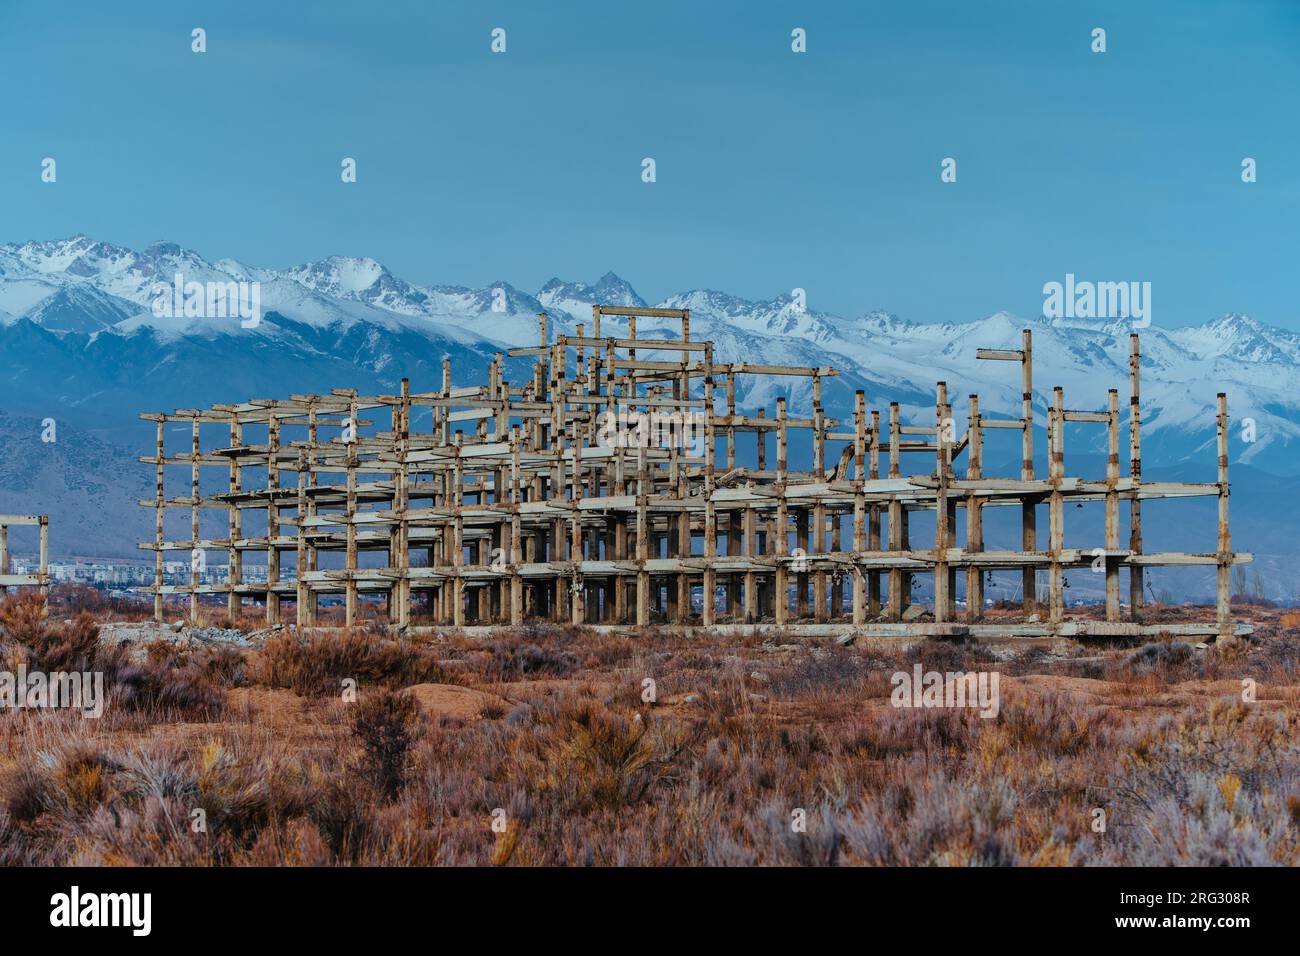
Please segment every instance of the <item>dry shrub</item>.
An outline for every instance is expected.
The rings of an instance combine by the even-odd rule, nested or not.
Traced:
[[[204,672],[210,680],[222,687],[241,687],[247,685],[247,653],[242,649],[225,645],[219,645],[207,649],[198,658]]]
[[[997,665],[1001,661],[988,647],[975,641],[944,640],[931,638],[924,641],[905,656],[906,663],[903,669],[909,669],[913,663],[920,662],[924,671],[961,672],[992,669],[988,665]]]
[[[489,637],[469,637],[453,631],[445,636],[449,650],[464,657],[478,669],[480,677],[487,682],[506,682],[542,678],[566,678],[585,670],[611,669],[641,654],[648,641],[623,634],[599,632],[586,627],[539,622],[533,622],[517,627],[493,629]],[[650,643],[657,648],[676,646],[679,638],[666,634]]]
[[[1004,782],[980,783],[955,779],[927,771],[910,782],[890,785],[883,794],[869,799],[838,823],[848,854],[857,862],[873,865],[900,866],[932,865],[983,866],[1012,865],[1020,862],[1008,835],[1017,810],[1016,792]]]
[[[744,670],[733,667],[722,673],[713,676],[710,683],[703,686],[699,694],[699,704],[705,716],[709,730],[720,734],[732,732],[748,724],[755,714],[755,702],[747,685]]]
[[[28,592],[0,601],[0,627],[5,638],[25,651],[29,669],[45,671],[90,671],[98,639],[98,626],[89,614],[81,613],[69,623],[50,623],[47,604],[38,592]]]
[[[184,668],[203,675],[213,683],[221,687],[241,687],[247,685],[247,651],[243,648],[226,644],[198,645],[181,645],[164,640],[158,640],[143,646],[144,660],[152,667]]]
[[[821,804],[811,811],[804,808],[791,809],[775,800],[763,805],[759,813],[747,819],[747,839],[744,843],[729,841],[717,851],[713,862],[732,865],[835,866],[839,864],[844,837],[840,820],[827,804]]]
[[[482,645],[482,649],[490,655],[486,675],[489,679],[502,682],[538,677],[566,677],[578,670],[582,663],[578,654],[562,646],[563,630],[556,628],[529,627],[505,632]]]
[[[1140,734],[1123,755],[1123,764],[1114,788],[1116,824],[1105,841],[1086,834],[1076,850],[1074,862],[1138,865],[1244,866],[1300,863],[1300,836],[1291,818],[1289,801],[1294,797],[1300,763],[1300,716],[1293,711],[1267,713],[1238,702],[1214,702],[1206,712],[1186,714],[1160,731]]]
[[[986,649],[938,641],[903,654],[806,642],[799,649],[681,634],[669,628],[617,641],[576,628],[540,626],[499,631],[485,642],[449,632],[437,650],[459,660],[439,663],[431,647],[397,643],[381,634],[338,635],[303,644],[281,635],[265,653],[156,646],[130,666],[195,675],[218,687],[245,682],[335,693],[343,676],[363,682],[361,704],[249,692],[246,706],[208,726],[154,729],[155,710],[89,721],[68,713],[0,713],[0,865],[988,865],[1300,863],[1300,717],[1282,679],[1295,673],[1295,633],[1271,628],[1248,654],[1165,650],[1113,652],[1108,670],[1127,680],[1126,688],[1087,687],[1054,694],[1051,680],[1025,681],[997,718],[981,719],[973,709],[888,707],[890,673],[918,664],[940,672],[992,669]],[[417,718],[394,690],[454,666],[464,678],[579,676],[500,691],[516,701],[469,722]],[[1222,688],[1157,688],[1164,681],[1215,667],[1224,679],[1255,675],[1263,692],[1258,705],[1213,705]],[[1007,664],[1019,673],[1061,674],[1068,660],[1027,654]],[[40,617],[13,615],[34,646],[51,646]],[[651,708],[638,699],[641,676],[654,675],[663,703]],[[1106,832],[1092,831],[1096,807],[1106,810]],[[490,828],[497,807],[506,810],[504,833]],[[187,825],[196,808],[207,818],[202,833]],[[807,826],[791,828],[796,808]]]
[[[1289,629],[1268,636],[1261,640],[1259,647],[1250,652],[1246,662],[1247,671],[1259,679],[1280,684],[1291,684],[1300,683],[1300,630]],[[1221,662],[1221,655],[1216,652],[1215,663]],[[1240,676],[1240,668],[1236,668],[1233,676]]]
[[[1090,732],[1090,708],[1054,690],[1050,690],[1024,701],[1005,703],[1001,708],[996,721],[1008,729],[1012,743],[1028,752],[1046,755],[1072,754],[1088,744]]]
[[[299,752],[270,743],[247,745],[238,751],[217,740],[208,741],[194,760],[196,804],[204,809],[215,841],[210,850],[225,863],[251,862],[260,864],[306,862],[314,855],[315,840],[307,835],[313,832],[328,850],[329,862],[356,862],[370,825],[369,820],[375,802],[372,790],[355,786],[357,778],[344,761],[341,737],[336,751],[325,765],[312,761],[304,763]],[[303,860],[275,859],[271,850],[285,828],[295,832],[295,846],[280,847],[285,854],[302,854]]]
[[[94,749],[84,747],[74,750],[65,756],[54,772],[54,792],[59,794],[67,807],[82,811],[92,810],[105,800],[108,792],[108,776],[118,768],[117,762]]]
[[[358,786],[340,757],[326,766],[300,763],[295,754],[264,738],[251,751],[238,755],[214,739],[192,754],[172,744],[157,745],[118,757],[80,748],[50,752],[0,776],[0,830],[7,838],[0,860],[38,865],[72,864],[87,865],[321,864],[362,862],[376,828],[376,803],[373,789]]]
[[[406,777],[408,756],[412,741],[412,733],[418,717],[418,705],[410,694],[382,690],[376,693],[364,694],[353,709],[352,730],[362,746],[364,753],[364,771],[379,791],[389,797],[396,796]]]
[[[1117,667],[1116,677],[1132,676],[1141,678],[1153,675],[1166,682],[1175,682],[1189,678],[1200,673],[1200,662],[1194,649],[1188,643],[1177,641],[1155,641],[1146,644],[1127,655]]]
[[[262,630],[268,626],[264,615],[255,608],[241,608],[235,615],[231,615],[227,609],[210,615],[203,615],[204,626],[227,630],[236,630],[246,633]]]
[[[250,675],[255,682],[273,688],[289,688],[304,696],[325,696],[338,693],[342,680],[350,678],[365,686],[402,687],[425,682],[458,683],[456,676],[441,665],[435,652],[429,647],[373,636],[355,628],[307,638],[284,632],[269,640],[257,655]]]
[[[50,622],[46,603],[39,594],[30,593],[0,601],[0,626],[7,643],[7,657],[22,655],[29,670],[46,672],[102,672],[106,691],[114,704],[132,711],[179,716],[217,715],[224,705],[224,696],[214,680],[217,674],[230,673],[236,666],[224,651],[211,650],[202,655],[181,650],[166,642],[157,642],[148,648],[143,656],[122,644],[104,646],[99,643],[99,627],[91,616],[84,613],[67,622]]]
[[[814,692],[833,692],[839,696],[862,684],[867,674],[868,666],[862,655],[848,648],[836,647],[832,649],[818,649],[814,653],[798,655],[791,664],[773,673],[770,688],[772,693],[783,696]]]
[[[899,708],[891,707],[880,711],[864,734],[861,728],[854,742],[869,755],[883,758],[891,756],[909,756],[917,753],[932,756],[947,753],[964,753],[970,748],[982,720],[969,708]]]
[[[0,804],[10,821],[19,824],[28,824],[36,820],[48,808],[50,801],[50,781],[47,774],[41,772],[39,766],[26,761],[4,776],[0,784]]]
[[[55,752],[43,751],[26,755],[24,760],[8,770],[0,780],[0,807],[19,841],[34,836],[54,845],[70,840],[70,835],[79,831],[87,818],[101,811],[116,795],[112,785],[113,775],[121,768],[119,762],[91,745],[73,743],[67,749]]]
[[[95,654],[94,669],[102,671],[114,704],[132,711],[188,717],[216,717],[225,707],[225,696],[206,663],[208,656],[174,651],[172,645],[162,642],[161,648],[151,646],[145,655],[133,654],[130,648],[120,644],[99,647]]]
[[[673,722],[614,712],[594,697],[570,695],[547,703],[536,711],[530,732],[518,739],[518,754],[529,789],[540,799],[561,804],[570,812],[583,813],[598,809],[615,809],[642,801],[655,785],[672,777],[676,762],[691,744],[691,735]]]

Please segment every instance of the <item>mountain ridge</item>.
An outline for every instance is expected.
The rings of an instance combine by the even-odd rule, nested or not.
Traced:
[[[24,319],[62,339],[86,336],[86,345],[104,337],[154,330],[153,346],[164,351],[186,339],[211,341],[233,335],[261,336],[292,352],[304,348],[304,327],[323,330],[301,360],[349,344],[355,348],[358,324],[367,330],[359,352],[336,356],[372,370],[398,368],[391,339],[423,338],[438,358],[480,357],[538,341],[537,311],[548,312],[552,333],[572,334],[589,320],[591,303],[647,305],[629,282],[611,270],[592,283],[552,278],[533,294],[502,280],[481,288],[408,282],[371,257],[336,256],[276,270],[225,259],[213,263],[175,243],[159,240],[139,252],[80,234],[66,239],[0,245],[0,322],[7,331]],[[850,405],[852,387],[863,387],[872,403],[899,398],[908,414],[921,414],[939,378],[961,391],[980,390],[987,413],[1018,414],[1018,383],[990,363],[975,362],[975,347],[1015,348],[1025,326],[1035,331],[1035,401],[1045,409],[1052,385],[1064,385],[1070,407],[1104,407],[1104,381],[1123,388],[1127,380],[1129,324],[1118,320],[1022,318],[1005,311],[964,322],[918,323],[878,309],[848,318],[804,308],[791,292],[766,301],[747,299],[716,290],[698,289],[668,295],[656,306],[692,309],[692,336],[717,340],[717,361],[745,361],[761,354],[768,363],[832,365],[843,373],[826,400],[842,414]],[[1233,449],[1234,458],[1285,472],[1290,444],[1300,436],[1300,336],[1236,312],[1171,330],[1154,325],[1143,329],[1143,387],[1147,433],[1202,431],[1214,418],[1214,390],[1229,390],[1233,415],[1254,420],[1255,440]],[[245,331],[224,317],[158,317],[149,309],[157,286],[170,287],[176,275],[198,283],[259,282],[263,312],[279,319]],[[784,390],[794,402],[806,397],[777,383],[756,383],[755,400]],[[675,333],[671,320],[641,321],[640,334]],[[604,325],[615,334],[627,328],[620,319],[609,317]],[[1184,458],[1203,442],[1182,442]],[[1190,385],[1215,381],[1202,395]]]
[[[708,289],[687,290],[648,304],[628,281],[611,270],[592,282],[551,278],[533,293],[501,280],[482,287],[410,282],[371,257],[335,256],[282,269],[263,268],[230,258],[211,261],[173,242],[159,241],[137,251],[79,234],[67,239],[0,244],[0,409],[35,421],[51,416],[133,455],[149,453],[153,429],[137,418],[147,412],[352,386],[364,392],[392,392],[406,376],[417,391],[440,387],[442,361],[449,358],[457,385],[483,380],[494,354],[538,343],[538,311],[548,312],[551,336],[590,329],[592,303],[691,309],[691,337],[715,341],[715,361],[836,367],[840,374],[822,382],[827,415],[850,418],[855,390],[864,390],[870,408],[900,401],[904,421],[932,422],[935,381],[946,381],[960,428],[964,428],[966,394],[978,391],[985,416],[1017,417],[1021,401],[1019,376],[1007,363],[976,361],[975,348],[1018,348],[1023,327],[1034,331],[1036,424],[1042,425],[1053,386],[1062,385],[1068,408],[1105,408],[1107,387],[1119,388],[1122,408],[1127,408],[1129,331],[1142,333],[1143,458],[1154,467],[1191,467],[1206,480],[1214,480],[1215,392],[1229,393],[1231,460],[1284,478],[1300,471],[1293,445],[1300,437],[1300,335],[1234,312],[1174,329],[1105,320],[1022,318],[1004,310],[967,321],[920,323],[878,308],[845,317],[802,307],[793,292],[758,301]],[[236,317],[155,316],[152,295],[159,284],[170,289],[178,272],[187,283],[259,282],[262,315],[255,328],[243,328]],[[807,382],[771,377],[745,377],[736,402],[769,407],[782,394],[799,410],[812,402]],[[1067,455],[1104,453],[1102,429],[1067,431]],[[674,337],[681,331],[672,319],[640,319],[638,335]],[[527,377],[529,361],[506,359],[512,382]],[[603,334],[625,334],[625,321],[605,316]],[[990,436],[989,461],[1001,453],[1005,432]]]

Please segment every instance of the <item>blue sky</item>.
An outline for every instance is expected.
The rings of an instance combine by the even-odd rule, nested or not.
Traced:
[[[481,285],[504,279],[529,292],[554,275],[591,281],[613,269],[649,299],[700,286],[763,299],[804,287],[810,308],[851,315],[879,307],[919,321],[969,320],[1003,308],[1025,315],[1042,312],[1042,285],[1072,272],[1081,279],[1150,281],[1157,325],[1197,324],[1230,310],[1300,330],[1300,309],[1291,285],[1300,249],[1300,3],[871,2],[407,3],[136,2],[125,4],[7,1],[0,5],[0,71],[6,92],[0,135],[0,242],[85,234],[138,248],[162,237],[216,257],[280,267],[336,254],[373,256],[412,282]],[[340,159],[357,158],[358,183],[340,183]],[[58,183],[40,183],[40,160],[57,159]],[[208,53],[190,52],[190,30],[207,29]],[[792,28],[807,29],[808,53],[790,52]],[[492,28],[507,30],[507,53],[489,52]],[[1241,160],[1257,159],[1258,183],[1241,183]],[[1090,52],[1092,28],[1107,29],[1107,53]],[[957,159],[957,183],[939,181],[944,157]],[[642,158],[655,158],[658,182],[641,182]]]

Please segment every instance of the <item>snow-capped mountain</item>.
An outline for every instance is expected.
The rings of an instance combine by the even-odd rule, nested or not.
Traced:
[[[592,284],[552,279],[533,295],[501,280],[480,288],[410,282],[371,258],[336,256],[286,269],[259,268],[229,258],[212,262],[173,243],[158,242],[139,252],[79,235],[69,239],[0,245],[0,410],[38,420],[54,416],[136,455],[151,446],[150,429],[138,422],[138,413],[348,386],[367,391],[391,391],[407,375],[417,391],[439,387],[443,357],[451,358],[455,383],[480,381],[494,353],[538,343],[538,311],[549,313],[551,335],[590,328],[592,302],[691,309],[693,338],[715,341],[715,361],[836,367],[840,375],[823,383],[828,415],[850,416],[854,389],[864,389],[870,408],[900,401],[905,419],[932,423],[935,382],[945,380],[959,422],[969,393],[979,393],[984,414],[1012,417],[1019,414],[1020,384],[1013,366],[975,359],[976,347],[1018,348],[1023,327],[1034,330],[1036,402],[1042,410],[1059,384],[1069,408],[1103,409],[1108,387],[1118,387],[1126,410],[1130,326],[1124,322],[1019,318],[1004,312],[954,323],[920,324],[878,310],[847,318],[804,308],[790,295],[754,302],[716,291],[694,289],[648,304],[625,279],[609,272]],[[1200,480],[1212,480],[1216,391],[1227,391],[1233,420],[1231,459],[1284,477],[1300,473],[1294,442],[1300,438],[1300,336],[1241,315],[1226,315],[1192,327],[1141,329],[1144,458],[1149,467],[1189,467]],[[152,306],[177,277],[220,289],[233,282],[259,283],[261,322],[248,329],[229,316],[158,315]],[[808,405],[807,386],[788,379],[745,378],[738,402],[769,405],[779,393],[790,397],[793,412]],[[1067,455],[1105,451],[1100,428],[1067,432]],[[680,331],[673,319],[641,319],[638,335],[672,337]],[[604,319],[604,334],[626,330],[616,319]]]
[[[556,278],[549,280],[537,294],[538,301],[548,310],[563,313],[581,318],[590,314],[590,304],[595,303],[619,306],[642,307],[648,305],[627,282],[612,272],[608,272],[593,285],[582,282],[566,282]]]
[[[340,383],[391,386],[400,375],[438,368],[444,355],[456,358],[457,380],[470,381],[473,366],[510,347],[537,343],[537,312],[548,312],[552,334],[589,327],[591,303],[647,305],[627,281],[610,272],[592,284],[551,279],[533,296],[502,280],[478,289],[449,285],[417,285],[395,275],[375,259],[338,256],[282,270],[257,268],[227,259],[213,263],[173,243],[157,242],[140,253],[80,235],[70,239],[0,246],[0,316],[6,353],[19,344],[49,361],[11,361],[4,400],[13,403],[15,385],[44,401],[75,406],[131,369],[128,415],[164,404],[172,383],[192,388],[196,380],[221,387],[216,400],[240,398],[235,383],[265,380],[272,391],[302,390],[332,364],[359,377]],[[716,360],[835,366],[841,377],[828,382],[826,402],[832,414],[847,412],[854,388],[865,388],[870,403],[900,400],[908,413],[924,417],[939,379],[947,382],[959,413],[965,393],[980,392],[986,413],[1015,415],[1020,401],[1019,382],[1006,365],[976,361],[976,347],[1016,348],[1025,326],[1035,331],[1036,399],[1044,406],[1054,385],[1063,385],[1069,408],[1102,408],[1109,385],[1127,389],[1129,324],[1112,321],[1025,319],[1004,312],[960,323],[920,324],[877,310],[852,319],[805,309],[788,294],[760,303],[708,289],[672,295],[657,305],[692,310],[692,337],[714,339]],[[1239,315],[1227,315],[1198,326],[1142,329],[1145,433],[1149,441],[1171,442],[1173,462],[1192,455],[1212,432],[1215,391],[1229,391],[1234,420],[1253,419],[1256,439],[1233,448],[1235,460],[1276,463],[1300,432],[1300,335]],[[154,315],[153,302],[179,275],[188,283],[258,282],[264,322],[250,330],[228,317]],[[672,319],[642,319],[639,334],[672,336],[679,332]],[[790,382],[759,380],[742,401],[790,388]],[[198,376],[178,379],[176,373],[192,364]],[[605,319],[607,332],[625,329],[616,319]],[[60,383],[83,390],[83,399]]]

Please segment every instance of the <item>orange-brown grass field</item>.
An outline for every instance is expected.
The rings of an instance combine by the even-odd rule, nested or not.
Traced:
[[[899,651],[795,639],[701,637],[659,627],[632,637],[544,625],[502,630],[487,638],[447,633],[401,638],[378,626],[299,635],[288,627],[244,647],[174,635],[173,640],[106,641],[99,624],[111,614],[49,610],[37,596],[0,603],[4,669],[101,671],[110,701],[100,720],[66,710],[0,710],[0,863],[7,865],[1073,865],[1296,864],[1300,859],[1300,619],[1267,608],[1249,610],[1257,629],[1251,641],[1218,649],[1162,641],[1134,647],[1075,645],[1057,652],[934,642]],[[920,663],[926,671],[997,671],[1000,675],[1000,712],[986,719],[971,709],[891,707],[891,675]],[[1175,619],[1189,610],[1152,608],[1150,619]],[[345,700],[347,679],[356,681],[356,700]],[[252,618],[225,624],[257,631]]]

